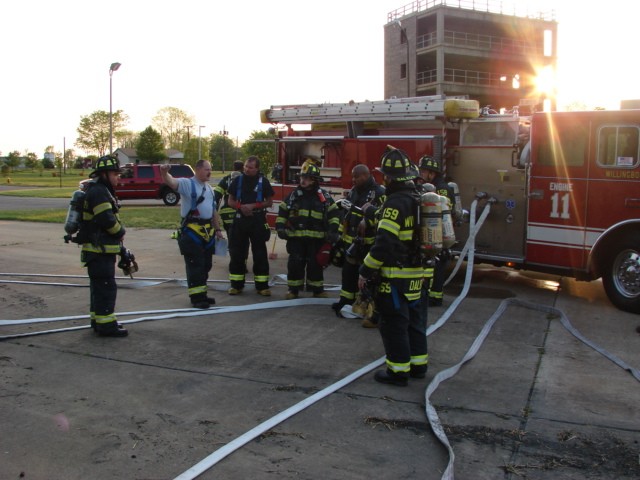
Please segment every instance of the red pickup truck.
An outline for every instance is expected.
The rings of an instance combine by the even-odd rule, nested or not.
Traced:
[[[117,186],[115,190],[119,199],[162,199],[165,204],[170,206],[177,205],[180,199],[180,195],[163,182],[158,164],[125,164],[122,168],[122,172]],[[186,164],[172,164],[170,171],[171,175],[176,178],[184,177],[189,178],[194,177],[194,172],[190,165]]]

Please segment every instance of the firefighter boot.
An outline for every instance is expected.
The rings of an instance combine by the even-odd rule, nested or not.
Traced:
[[[408,378],[406,373],[399,372],[397,373],[393,372],[388,369],[384,370],[380,370],[375,373],[374,379],[378,382],[395,386],[408,386]]]
[[[191,301],[193,308],[204,309],[208,309],[211,305],[208,298],[205,294],[197,294],[199,295],[194,295],[190,296]],[[215,304],[215,299],[214,302]]]
[[[103,324],[96,324],[96,331],[98,336],[111,337],[124,337],[128,335],[128,330],[124,328],[115,321]]]
[[[337,317],[342,318],[343,318],[341,312],[342,308],[346,305],[351,305],[353,301],[350,301],[344,298],[345,297],[340,297],[339,301],[332,304],[331,307],[334,311]]]
[[[425,378],[427,371],[428,367],[427,365],[413,366],[412,364],[410,372],[410,377],[416,379],[421,379]]]

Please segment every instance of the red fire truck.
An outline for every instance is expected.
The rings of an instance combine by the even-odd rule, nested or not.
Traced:
[[[461,97],[431,96],[356,103],[276,106],[261,112],[262,122],[274,124],[279,132],[275,147],[278,154],[280,182],[275,182],[276,202],[271,214],[277,213],[277,203],[297,185],[297,174],[303,162],[310,158],[320,163],[325,187],[338,198],[351,187],[351,170],[357,163],[366,163],[373,171],[388,144],[403,149],[415,162],[425,153],[445,159],[447,176],[459,186],[463,208],[469,209],[474,202],[479,210],[490,202],[490,213],[475,239],[475,262],[565,275],[588,281],[601,278],[610,301],[622,310],[640,313],[640,110],[537,113],[522,117],[516,112],[502,114],[479,108],[477,102]],[[464,222],[456,228],[457,247],[463,247],[469,235],[469,224]]]

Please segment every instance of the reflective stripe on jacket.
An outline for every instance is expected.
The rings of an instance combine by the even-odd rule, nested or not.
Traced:
[[[417,253],[414,235],[417,218],[418,195],[413,183],[394,185],[395,192],[388,189],[386,200],[382,207],[374,244],[365,258],[359,272],[366,278],[371,278],[377,271],[382,279],[379,289],[381,293],[391,294],[391,289],[395,288],[409,300],[415,300],[419,298],[423,279],[425,275],[425,269],[421,264],[420,257]]]
[[[125,229],[119,218],[119,207],[116,200],[102,180],[100,179],[90,183],[85,198],[83,206],[83,221],[81,227],[83,237],[89,240],[82,245],[82,251],[87,252],[114,254],[120,253],[121,245],[121,239],[125,233]]]
[[[339,226],[339,209],[328,192],[322,189],[318,193],[317,189],[309,190],[298,188],[287,196],[285,200],[280,203],[276,225],[277,230],[286,229],[290,238],[307,238],[324,239],[327,233],[332,232],[337,233]],[[322,195],[324,201],[320,200]]]

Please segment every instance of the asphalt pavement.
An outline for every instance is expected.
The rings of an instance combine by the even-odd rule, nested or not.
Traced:
[[[62,225],[0,221],[0,383],[0,479],[267,479],[440,479],[449,465],[455,479],[640,479],[640,380],[634,376],[640,366],[640,317],[616,310],[606,299],[600,282],[584,283],[553,276],[476,265],[466,296],[454,311],[448,309],[465,288],[464,268],[445,289],[445,306],[429,310],[431,329],[448,310],[450,318],[429,336],[430,367],[427,377],[402,388],[375,383],[372,376],[384,354],[378,330],[361,328],[359,319],[337,318],[328,305],[338,297],[339,269],[328,267],[325,277],[333,298],[314,302],[308,295],[300,302],[284,302],[286,287],[277,275],[286,273],[286,255],[282,240],[269,241],[273,297],[260,297],[249,286],[241,296],[227,296],[227,258],[216,257],[210,284],[218,307],[206,312],[189,309],[182,259],[167,230],[129,229],[125,241],[141,266],[134,279],[120,277],[117,312],[131,333],[124,339],[98,338],[87,329],[88,289],[77,246],[62,242]],[[426,416],[427,388],[442,375],[458,372],[428,396],[454,456],[437,438]],[[585,342],[564,328],[563,314]],[[465,358],[478,345],[476,356]]]

